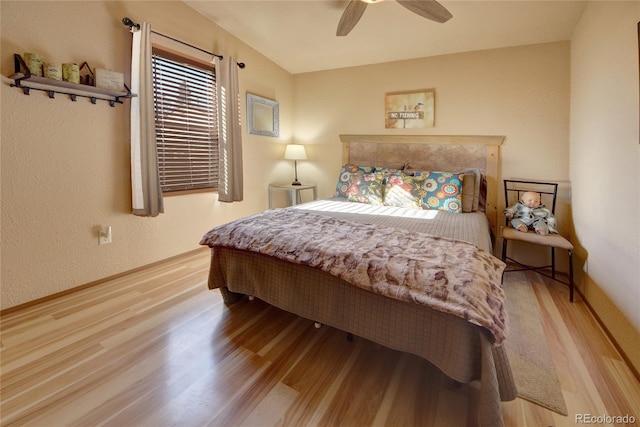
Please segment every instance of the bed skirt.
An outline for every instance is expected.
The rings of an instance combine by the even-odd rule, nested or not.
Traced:
[[[516,399],[516,389],[504,347],[491,345],[488,331],[461,318],[418,305],[397,300],[360,289],[321,270],[287,262],[265,255],[230,248],[216,247],[212,251],[208,285],[210,289],[220,288],[226,304],[231,304],[244,295],[252,295],[272,305],[305,318],[322,323],[391,348],[420,356],[439,368],[445,375],[461,383],[479,382],[480,387],[477,418],[480,426],[503,426],[501,402]]]

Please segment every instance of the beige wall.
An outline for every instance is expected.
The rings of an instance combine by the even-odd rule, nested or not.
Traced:
[[[568,209],[569,187],[569,93],[570,55],[569,42],[554,43],[464,53],[295,75],[295,138],[310,145],[310,161],[300,165],[300,175],[318,182],[320,196],[328,196],[334,191],[341,160],[339,134],[386,134],[503,135],[507,137],[502,147],[502,177],[551,180],[562,182],[562,198],[557,213],[560,231],[568,233],[571,227]],[[435,88],[435,128],[417,129],[384,129],[384,102],[385,92]],[[505,201],[500,191],[500,213]],[[540,258],[529,258],[534,263]]]
[[[153,29],[213,52],[233,56],[247,64],[241,75],[242,106],[246,91],[279,100],[281,139],[244,134],[245,202],[221,205],[213,193],[165,198],[165,214],[155,218],[139,218],[130,214],[130,195],[128,101],[112,109],[105,101],[94,105],[83,98],[74,103],[62,94],[50,101],[45,93],[33,91],[28,97],[3,82],[1,86],[1,188],[2,192],[1,237],[1,308],[11,307],[198,248],[199,238],[214,225],[267,208],[267,181],[291,177],[291,165],[281,160],[284,147],[292,132],[293,81],[292,76],[181,2],[114,1],[76,2],[25,2],[1,1],[1,72],[5,77],[13,74],[13,53],[38,52],[48,59],[60,62],[88,62],[92,66],[124,71],[128,83],[131,33],[120,22],[124,16],[151,23]],[[110,224],[113,229],[113,244],[99,246],[96,227]]]
[[[637,24],[640,20],[640,2],[593,2],[588,5],[572,39],[571,108],[571,136],[570,149],[573,215],[579,265],[578,271],[582,273],[578,284],[592,306],[636,367],[640,371],[640,219],[640,181],[638,37]]]

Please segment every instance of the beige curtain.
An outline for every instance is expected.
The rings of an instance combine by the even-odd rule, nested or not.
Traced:
[[[132,28],[133,33],[131,75],[131,92],[138,95],[131,99],[131,168],[132,194],[132,213],[139,216],[147,216],[154,217],[163,212],[163,197],[159,179],[155,127],[155,120],[153,98],[151,34],[150,24],[142,22],[139,30]]]
[[[236,60],[232,57],[226,57],[222,60],[216,56],[215,62],[219,126],[219,138],[220,172],[218,189],[219,201],[225,202],[243,201],[243,196],[242,133],[240,115],[240,106],[238,78],[238,68]]]

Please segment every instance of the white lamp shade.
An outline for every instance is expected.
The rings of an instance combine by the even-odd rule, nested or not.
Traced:
[[[287,160],[306,160],[307,158],[306,152],[304,146],[299,144],[287,144],[284,157]]]

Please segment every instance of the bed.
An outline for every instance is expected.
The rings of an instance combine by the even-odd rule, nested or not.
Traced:
[[[503,422],[500,402],[515,399],[516,392],[508,360],[502,345],[509,331],[500,280],[504,265],[492,255],[496,223],[499,149],[503,136],[441,136],[341,135],[344,165],[333,197],[281,209],[270,210],[214,228],[204,235],[201,244],[212,247],[209,277],[209,289],[220,289],[226,304],[230,305],[249,294],[282,309],[395,349],[423,357],[455,381],[480,385],[476,418],[480,426],[501,426]],[[432,203],[424,195],[434,171],[446,172],[437,178],[451,184],[459,180],[457,200],[442,197],[431,206],[410,206],[415,202]],[[386,203],[374,181],[379,181],[386,194],[402,195]],[[410,188],[407,183],[412,183],[411,197],[392,191]],[[429,195],[446,192],[440,186]],[[397,186],[390,183],[402,176]]]

